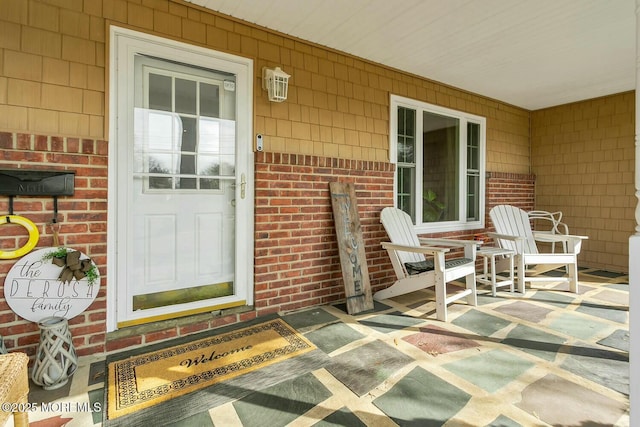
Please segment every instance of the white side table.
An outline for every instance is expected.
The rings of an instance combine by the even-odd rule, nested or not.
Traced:
[[[496,297],[496,287],[510,286],[510,292],[514,292],[514,258],[515,252],[511,250],[507,249],[491,247],[482,247],[477,251],[477,255],[483,258],[483,273],[476,276],[476,280],[481,283],[486,284],[490,284],[492,288],[492,296]],[[496,272],[496,257],[500,257],[509,259],[509,277],[506,279],[502,279],[498,280]],[[490,261],[491,266],[490,270],[487,268]]]

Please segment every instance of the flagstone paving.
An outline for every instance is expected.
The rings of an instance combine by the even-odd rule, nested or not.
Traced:
[[[624,403],[571,381],[553,374],[549,374],[525,388],[522,393],[522,401],[516,405],[530,413],[536,414],[539,419],[551,425],[574,426],[614,426],[619,420],[620,414],[626,410]],[[555,398],[549,399],[550,394]],[[562,393],[557,392],[562,389]]]
[[[486,352],[443,365],[445,369],[491,393],[495,392],[509,384],[521,375],[534,366],[534,363],[517,356],[512,353],[500,350],[493,350]],[[494,365],[495,369],[488,369],[486,368]]]
[[[495,308],[495,310],[501,313],[505,314],[535,323],[541,322],[547,315],[553,311],[552,309],[521,301],[517,301],[510,304],[505,304]]]
[[[597,342],[599,344],[621,350],[625,352],[629,352],[630,346],[630,338],[628,330],[618,329],[608,336]]]
[[[332,393],[311,373],[306,375],[290,380],[281,383],[258,392],[253,393],[237,401],[232,403],[243,426],[252,427],[277,426],[285,426],[330,397]]]
[[[331,374],[359,396],[368,393],[401,368],[411,363],[414,359],[384,342],[377,340],[333,357],[330,364],[326,368]]]
[[[512,347],[549,361],[555,360],[557,354],[560,350],[562,345],[566,342],[565,338],[547,332],[543,330],[525,325],[516,325],[507,335],[502,343]]]
[[[449,306],[450,323],[436,321],[433,290],[423,290],[375,304],[373,310],[349,316],[344,303],[287,314],[281,317],[317,346],[324,359],[320,367],[301,374],[271,370],[271,374],[282,375],[273,385],[244,392],[239,398],[215,399],[222,388],[203,389],[211,395],[211,408],[193,413],[179,407],[166,411],[160,403],[148,418],[134,418],[132,425],[200,427],[276,426],[479,426],[502,427],[606,425],[628,427],[629,388],[628,276],[599,270],[580,269],[580,294],[569,293],[566,284],[551,283],[527,288],[526,295],[500,290],[495,298],[491,296],[489,287],[479,287],[478,307],[467,306],[464,302]],[[66,386],[48,392],[31,384],[30,402],[86,402],[100,406],[105,402],[105,359],[98,355],[80,358],[80,366]],[[30,412],[31,427],[109,425],[103,421],[104,412],[60,412]]]
[[[397,424],[404,426],[441,426],[463,408],[471,400],[471,395],[435,375],[420,367],[416,367],[399,381],[388,391],[374,400],[373,404],[379,408]]]
[[[420,329],[420,332],[404,337],[403,340],[414,345],[423,351],[434,356],[438,355],[480,346],[481,344],[461,334],[449,331],[447,329],[436,326],[428,326]]]
[[[550,328],[573,337],[583,339],[588,339],[612,327],[609,323],[602,322],[595,318],[588,316],[577,315],[572,313],[567,312],[565,313],[561,313],[549,326]]]

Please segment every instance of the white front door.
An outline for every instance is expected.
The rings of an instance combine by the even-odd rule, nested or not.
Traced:
[[[198,48],[177,46],[172,42],[117,29],[114,42],[116,68],[114,77],[117,117],[115,121],[117,139],[112,153],[118,164],[112,167],[111,190],[118,194],[112,200],[117,214],[112,228],[115,263],[116,293],[111,300],[115,310],[109,329],[145,322],[252,303],[252,261],[247,260],[252,252],[253,192],[248,190],[252,174],[250,131],[250,62],[202,51]]]

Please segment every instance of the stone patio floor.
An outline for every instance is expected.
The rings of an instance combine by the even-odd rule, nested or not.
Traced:
[[[502,290],[493,298],[488,287],[479,286],[479,305],[471,308],[463,302],[449,306],[450,323],[435,321],[434,294],[430,289],[375,303],[374,310],[353,316],[347,314],[344,304],[320,307],[281,316],[329,356],[327,366],[199,413],[175,413],[146,425],[199,426],[463,426],[628,426],[629,390],[628,276],[599,270],[583,269],[580,273],[580,294],[568,293],[567,285],[554,282],[529,287],[525,295]],[[71,412],[65,402],[103,403],[105,360],[97,357],[84,357],[68,385],[58,390],[45,391],[32,383],[30,402],[56,402],[58,411],[30,413],[31,426],[100,426],[103,421],[103,412]]]

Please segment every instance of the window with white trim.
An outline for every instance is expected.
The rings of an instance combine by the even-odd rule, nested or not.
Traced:
[[[396,164],[396,179],[395,192],[396,206],[410,215],[419,232],[434,232],[484,228],[486,118],[410,99],[391,95],[391,161]]]

